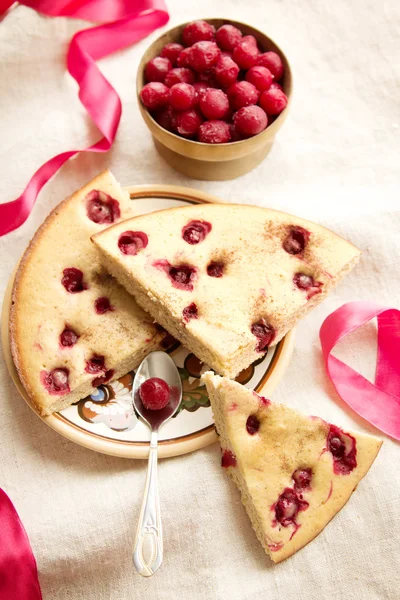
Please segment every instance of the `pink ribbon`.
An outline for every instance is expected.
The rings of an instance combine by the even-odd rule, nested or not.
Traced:
[[[24,223],[31,211],[41,189],[66,161],[80,151],[105,152],[109,150],[115,139],[122,112],[121,101],[116,91],[102,74],[94,61],[141,40],[154,30],[167,24],[169,17],[163,0],[24,0],[19,4],[23,4],[49,16],[62,16],[104,23],[98,26],[81,31],[75,34],[70,44],[67,57],[67,67],[69,72],[79,85],[79,98],[104,137],[88,148],[63,152],[48,161],[38,169],[31,179],[20,197],[13,201],[0,205],[0,237],[14,230]],[[10,6],[10,1],[0,1],[0,15]]]
[[[400,311],[393,308],[386,308],[370,302],[357,301],[347,303],[327,317],[320,330],[320,338],[327,371],[340,397],[359,415],[386,434],[400,441]],[[377,316],[378,332],[378,347],[375,383],[370,382],[350,367],[330,354],[337,343],[347,335]]]
[[[38,579],[36,562],[32,552],[26,532],[12,503],[4,491],[0,489],[0,598],[6,600],[43,600]]]

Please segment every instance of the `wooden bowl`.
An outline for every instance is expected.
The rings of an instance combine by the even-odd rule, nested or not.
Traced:
[[[281,56],[285,70],[282,85],[289,102],[286,108],[267,129],[255,136],[241,141],[219,144],[207,144],[183,138],[168,131],[160,126],[142,104],[139,95],[141,90],[145,83],[144,76],[144,69],[147,62],[158,55],[163,47],[169,42],[181,41],[181,33],[187,22],[169,30],[152,43],[143,56],[138,68],[137,79],[137,91],[139,107],[144,120],[152,135],[155,146],[159,153],[172,167],[190,177],[203,180],[227,180],[236,178],[252,170],[265,158],[272,146],[276,134],[284,122],[287,116],[292,94],[292,76],[289,63],[284,53],[268,36],[251,26],[241,22],[223,19],[204,19],[217,28],[228,23],[236,26],[246,35],[254,35],[262,52],[275,51]]]

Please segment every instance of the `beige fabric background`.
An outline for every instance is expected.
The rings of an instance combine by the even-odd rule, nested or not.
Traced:
[[[137,64],[150,38],[100,64],[123,98],[124,113],[116,144],[108,155],[82,155],[67,164],[44,190],[28,222],[16,232],[0,240],[1,294],[15,263],[37,227],[55,204],[108,165],[123,184],[168,183],[191,185],[237,202],[252,203],[286,210],[328,225],[366,250],[361,263],[331,297],[299,326],[294,356],[286,375],[272,398],[341,424],[372,431],[338,400],[323,371],[317,334],[324,317],[346,301],[366,298],[400,308],[399,49],[400,12],[398,0],[309,1],[281,0],[204,0],[201,4],[170,0],[171,24],[202,16],[225,16],[245,20],[263,29],[280,43],[291,59],[295,75],[295,94],[291,114],[267,160],[256,171],[234,182],[193,182],[174,172],[157,157],[136,105],[134,83]],[[219,467],[219,448],[215,445],[193,454],[160,462],[160,482],[165,535],[165,560],[161,570],[150,580],[141,579],[132,569],[131,551],[145,477],[146,463],[99,455],[68,442],[46,427],[19,398],[0,358],[0,483],[14,502],[27,529],[37,560],[45,600],[259,600],[396,600],[400,599],[399,518],[400,463],[398,444],[386,438],[377,461],[348,504],[315,541],[286,562],[274,567],[256,540],[235,488]],[[64,58],[69,38],[83,23],[41,17],[25,7],[17,7],[0,24],[0,201],[16,198],[36,168],[56,152],[85,145],[99,137],[76,97],[76,86],[65,71]],[[348,341],[339,353],[368,376],[373,376],[375,329],[372,324]]]

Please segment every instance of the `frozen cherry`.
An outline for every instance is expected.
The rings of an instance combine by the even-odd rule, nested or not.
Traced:
[[[219,278],[223,276],[224,272],[224,265],[222,262],[212,261],[207,267],[207,274],[211,277]]]
[[[348,474],[357,466],[356,455],[356,441],[354,437],[349,434],[344,432],[338,427],[334,425],[330,425],[327,440],[327,447],[333,456],[334,468],[334,472],[337,474]]]
[[[86,197],[86,205],[87,215],[89,219],[98,224],[107,224],[112,223],[120,217],[120,210],[118,201],[114,199],[103,191],[97,190],[92,190]]]
[[[274,328],[270,325],[263,319],[261,320],[251,326],[251,331],[254,336],[258,338],[257,351],[261,352],[266,350],[275,337],[275,332]]]
[[[194,83],[193,86],[197,94],[198,101],[199,101],[202,95],[209,87],[205,82],[200,81]]]
[[[99,376],[94,378],[92,382],[92,386],[95,387],[99,387],[99,386],[104,384],[111,380],[115,373],[114,369],[110,369],[105,372],[104,375]]]
[[[239,141],[243,139],[243,137],[237,130],[234,124],[232,122],[230,125],[230,128],[231,142],[234,142]]]
[[[299,226],[294,226],[290,228],[289,233],[285,239],[283,243],[283,248],[286,252],[290,254],[295,255],[299,254],[303,252],[308,241],[310,237],[310,232]]]
[[[95,312],[100,315],[104,314],[107,312],[111,312],[115,309],[114,308],[110,303],[109,299],[106,297],[100,297],[95,300],[94,306],[95,308]]]
[[[276,82],[273,82],[270,87],[270,89],[281,89],[279,90],[283,91],[283,88],[281,84]]]
[[[106,371],[105,362],[105,357],[101,355],[94,354],[90,359],[86,360],[85,368],[85,372],[92,374],[104,373]]]
[[[160,56],[167,59],[171,62],[172,66],[176,66],[178,58],[184,49],[182,45],[178,43],[171,42],[165,45],[161,51]]]
[[[227,92],[228,98],[231,106],[233,110],[238,110],[243,107],[255,104],[257,103],[259,97],[259,93],[255,86],[251,83],[246,81],[239,81],[230,86]]]
[[[242,136],[249,137],[258,134],[266,128],[268,123],[268,119],[266,113],[258,106],[252,105],[250,106],[244,107],[234,114],[233,120],[236,129]]]
[[[145,68],[145,78],[147,82],[164,82],[167,74],[171,70],[172,66],[171,62],[167,57],[166,59],[160,56],[153,59],[148,62]]]
[[[176,128],[179,134],[185,137],[192,137],[196,135],[203,120],[198,111],[194,109],[190,109],[185,111],[179,112],[176,117]]]
[[[273,81],[273,76],[269,70],[265,67],[259,66],[256,65],[247,71],[245,79],[249,82],[253,84],[260,92],[262,92],[270,88]]]
[[[193,73],[191,69],[182,67],[177,67],[179,68],[174,68],[170,71],[168,73],[166,77],[164,82],[167,87],[171,87],[178,83],[187,83],[191,84],[194,83],[195,78]]]
[[[219,88],[219,86],[215,79],[214,74],[214,68],[205,71],[197,74],[197,78],[199,82],[204,83],[206,84],[207,88]]]
[[[167,405],[170,398],[170,388],[166,381],[157,377],[152,377],[143,382],[139,389],[139,396],[145,408],[149,410],[159,410],[163,408]]]
[[[279,81],[282,77],[284,70],[284,68],[282,60],[278,54],[271,51],[260,54],[257,58],[257,65],[265,67],[271,72],[274,77],[275,81]]]
[[[168,106],[156,113],[154,117],[158,124],[165,129],[172,132],[176,131],[176,113],[171,106]]]
[[[221,462],[221,466],[224,468],[235,467],[237,463],[236,456],[229,450],[225,450],[222,455]]]
[[[225,143],[230,142],[231,138],[230,125],[223,121],[219,120],[205,121],[199,128],[198,137],[199,142],[206,143],[214,144]]]
[[[212,227],[211,223],[206,221],[196,220],[192,220],[186,225],[182,229],[182,237],[187,243],[191,245],[195,245],[203,241],[210,231],[211,231]]]
[[[173,109],[180,111],[187,110],[194,107],[195,103],[196,105],[197,96],[195,88],[191,85],[187,83],[179,83],[172,86],[170,90],[170,104]]]
[[[72,293],[78,293],[83,291],[87,289],[87,285],[83,282],[83,272],[75,267],[71,267],[63,269],[63,276],[61,282],[67,292]]]
[[[209,23],[203,20],[198,20],[193,22],[192,22],[185,26],[182,33],[182,39],[185,46],[191,46],[198,42],[203,41],[210,41],[214,39],[215,35],[215,27]]]
[[[258,431],[260,426],[260,422],[256,415],[250,415],[247,420],[246,423],[246,429],[250,436],[251,435],[255,435]]]
[[[64,395],[70,392],[69,381],[68,383],[69,371],[67,368],[56,368],[49,372],[47,371],[41,371],[40,376],[41,383],[42,383],[50,395]]]
[[[310,468],[304,469],[296,469],[292,475],[292,479],[294,480],[295,488],[300,491],[306,489],[310,489],[311,486],[312,472]]]
[[[177,58],[177,63],[176,63],[178,67],[189,67],[190,65],[190,57],[191,49],[189,46],[188,48],[184,48]]]
[[[247,37],[242,39],[236,46],[233,51],[232,57],[236,64],[242,69],[249,69],[256,64],[259,52],[256,44],[254,44],[251,40],[247,39],[250,36],[245,36]]]
[[[147,247],[148,243],[148,237],[145,232],[137,231],[126,231],[120,235],[118,241],[118,246],[121,252],[126,255],[135,255],[142,249]]]
[[[192,46],[190,56],[190,65],[196,72],[204,72],[216,65],[220,55],[220,50],[215,42],[207,41],[199,41]]]
[[[210,120],[214,120],[223,119],[227,115],[229,108],[229,101],[227,95],[222,90],[218,89],[209,88],[201,95],[200,102],[200,109],[205,117]]]
[[[198,309],[195,303],[191,303],[191,304],[184,308],[182,312],[184,321],[187,322],[192,319],[197,319],[198,317]]]
[[[239,29],[234,26],[229,24],[225,24],[218,29],[216,33],[216,41],[219,47],[223,50],[232,52],[237,44],[241,41],[242,37],[242,33]]]
[[[257,42],[256,38],[252,35],[247,35],[242,37],[241,42],[249,43],[257,48]]]
[[[159,109],[168,104],[169,100],[169,90],[167,86],[160,82],[152,82],[145,85],[142,89],[140,93],[140,97],[143,104],[147,109],[151,111]]]
[[[214,69],[214,76],[217,83],[222,87],[227,88],[233,84],[237,79],[240,70],[238,66],[229,56],[225,56],[221,55]]]
[[[287,97],[284,92],[279,89],[275,87],[276,88],[269,89],[263,92],[260,97],[259,102],[260,105],[267,114],[274,115],[278,115],[286,108],[288,101]]]
[[[67,326],[66,326],[60,335],[59,340],[61,346],[64,347],[70,347],[74,346],[77,341],[79,337],[79,336],[74,330]]]

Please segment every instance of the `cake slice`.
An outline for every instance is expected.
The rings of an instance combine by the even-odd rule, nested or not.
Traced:
[[[103,255],[104,265],[136,299],[147,312],[201,360],[220,374],[233,378],[265,353],[268,347],[277,343],[311,308],[320,303],[334,286],[357,263],[360,253],[354,246],[325,228],[281,212],[245,205],[202,204],[169,209],[138,217],[117,224],[95,235],[92,239]]]
[[[277,563],[290,556],[313,539],[345,504],[359,482],[369,470],[382,444],[381,440],[373,436],[342,429],[319,418],[306,416],[283,405],[273,403],[234,381],[207,372],[203,376],[209,396],[222,450],[222,466],[226,468],[240,490],[243,502],[259,540],[273,561]]]
[[[123,375],[137,366],[148,352],[159,348],[164,334],[154,326],[152,318],[137,305],[133,297],[112,278],[100,263],[98,254],[89,237],[120,219],[126,219],[134,213],[133,203],[116,181],[110,172],[106,171],[57,206],[47,218],[33,238],[20,263],[13,288],[10,322],[10,339],[13,358],[20,378],[33,404],[42,415],[51,414],[90,394],[95,386]]]

